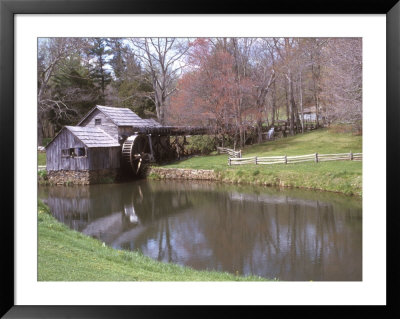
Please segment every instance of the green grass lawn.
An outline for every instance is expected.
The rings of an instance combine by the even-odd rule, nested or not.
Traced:
[[[46,153],[44,152],[38,152],[38,163],[39,167],[41,165],[46,165]]]
[[[276,186],[301,187],[339,192],[351,195],[362,195],[362,162],[350,161],[338,161],[314,163],[310,162],[292,164],[258,165],[249,165],[227,166],[228,154],[219,155],[213,154],[209,156],[198,156],[161,167],[170,168],[212,169],[219,172],[221,181],[237,183],[247,183]],[[322,129],[308,133],[301,134],[264,143],[245,147],[242,151],[242,157],[264,156],[303,155],[315,153],[323,154],[355,152],[362,152],[362,137],[346,133],[337,133],[327,129]]]
[[[38,165],[41,166],[46,165],[46,153],[44,152],[38,152]],[[43,140],[42,145],[45,146],[53,139],[51,138],[43,138]]]
[[[168,263],[158,262],[137,252],[124,251],[118,250],[105,246],[99,241],[72,230],[52,217],[47,206],[38,200],[38,281],[45,281],[264,281],[268,279],[254,276],[243,277],[221,272],[197,271],[190,268]]]

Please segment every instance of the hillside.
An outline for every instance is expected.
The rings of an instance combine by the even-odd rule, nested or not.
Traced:
[[[350,161],[340,161],[317,163],[310,162],[290,164],[227,166],[227,154],[218,155],[212,154],[208,156],[198,156],[162,167],[171,168],[212,169],[220,173],[220,181],[239,183],[248,183],[275,186],[299,187],[339,192],[351,195],[362,195],[362,162]],[[325,154],[333,153],[362,152],[362,136],[357,136],[350,133],[339,133],[332,130],[322,129],[320,130],[272,141],[246,147],[242,151],[242,156],[272,156],[293,155],[302,155],[314,153]]]

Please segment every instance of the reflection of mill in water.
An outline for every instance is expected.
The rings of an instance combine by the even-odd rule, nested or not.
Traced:
[[[171,241],[171,229],[170,220],[174,215],[179,213],[192,206],[188,198],[186,193],[175,193],[170,191],[164,190],[156,192],[150,190],[145,187],[143,188],[139,185],[131,194],[128,202],[124,201],[124,214],[125,218],[131,225],[130,229],[123,233],[115,240],[111,244],[114,248],[134,250],[141,250],[149,243],[149,237],[152,244],[157,252],[157,256],[152,256],[159,260],[164,260],[171,262],[177,260],[177,254],[174,250]],[[161,206],[156,204],[158,201],[164,204]]]
[[[129,205],[124,205],[124,210],[125,216],[127,216],[128,217],[130,222],[134,224],[138,224],[139,222],[138,218],[135,212],[135,210],[133,204]]]
[[[127,218],[128,216],[129,221],[133,224],[138,224],[139,222],[138,216],[136,214],[133,202],[133,198],[131,201],[131,203],[125,204],[124,205],[124,213]],[[143,195],[139,185],[139,191],[141,200],[143,200]]]
[[[224,186],[220,192],[217,184],[185,182],[138,182],[132,183],[84,187],[50,188],[45,197],[54,216],[75,229],[94,237],[117,249],[138,250],[151,258],[190,266],[196,269],[212,269],[244,274],[255,274],[287,280],[361,280],[361,227],[362,211],[359,206],[351,207],[339,197],[329,194],[329,200],[325,200],[323,193],[308,197],[275,190],[258,192],[242,190],[234,186]]]
[[[173,216],[192,206],[185,192],[176,192],[166,189],[152,189],[146,184],[138,183],[129,187],[115,189],[111,187],[104,186],[81,190],[82,187],[70,187],[67,192],[51,188],[51,193],[47,201],[54,216],[59,220],[89,236],[96,238],[117,249],[138,250],[146,242],[146,238],[150,237],[157,250],[159,259],[173,261],[175,255],[171,241],[170,221]]]

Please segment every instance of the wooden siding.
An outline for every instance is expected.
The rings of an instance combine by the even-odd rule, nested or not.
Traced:
[[[110,148],[92,148],[88,149],[89,165],[90,169],[93,170],[113,168],[120,168],[121,152],[121,147],[114,147]]]
[[[87,170],[110,169],[119,168],[120,166],[121,147],[88,148],[67,129],[63,129],[49,146],[46,151],[46,156],[47,164],[46,166],[47,170]],[[82,147],[86,148],[86,152],[87,156],[83,157],[62,157],[61,154],[62,149],[74,148],[78,148]]]
[[[92,114],[91,114],[78,126],[92,127],[99,128],[103,130],[109,135],[116,140],[118,140],[118,126],[103,113],[97,109],[95,109]],[[101,125],[95,125],[95,119],[101,119]]]
[[[54,141],[50,144],[46,150],[46,166],[47,170],[85,170],[89,169],[89,161],[88,157],[62,157],[61,154],[62,149],[75,148],[85,148],[85,145],[68,130],[64,128],[57,136]]]

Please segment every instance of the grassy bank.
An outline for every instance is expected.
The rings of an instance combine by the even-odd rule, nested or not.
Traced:
[[[41,166],[46,165],[46,153],[44,152],[39,152],[39,151],[37,152],[38,156],[38,165]],[[47,146],[48,144],[52,139],[53,138],[43,138],[41,146]]]
[[[161,167],[172,168],[213,169],[218,172],[221,180],[225,182],[242,183],[277,186],[299,187],[339,192],[350,195],[362,196],[362,162],[342,161],[337,161],[317,163],[310,162],[290,164],[227,166],[227,154],[219,155],[214,154],[209,156],[200,156]],[[353,152],[362,152],[362,137],[347,133],[342,133],[335,130],[323,129],[298,135],[256,145],[245,147],[242,151],[242,157],[261,156],[303,155],[317,152],[323,154]]]
[[[226,273],[202,271],[197,271],[187,267],[182,267],[178,265],[158,262],[137,252],[122,251],[103,246],[101,242],[70,229],[53,218],[49,212],[49,208],[39,200],[38,205],[38,281],[45,281],[261,281],[266,279],[258,277],[244,277]]]
[[[44,152],[39,152],[37,153],[38,155],[38,164],[39,166],[46,165],[46,153]]]

